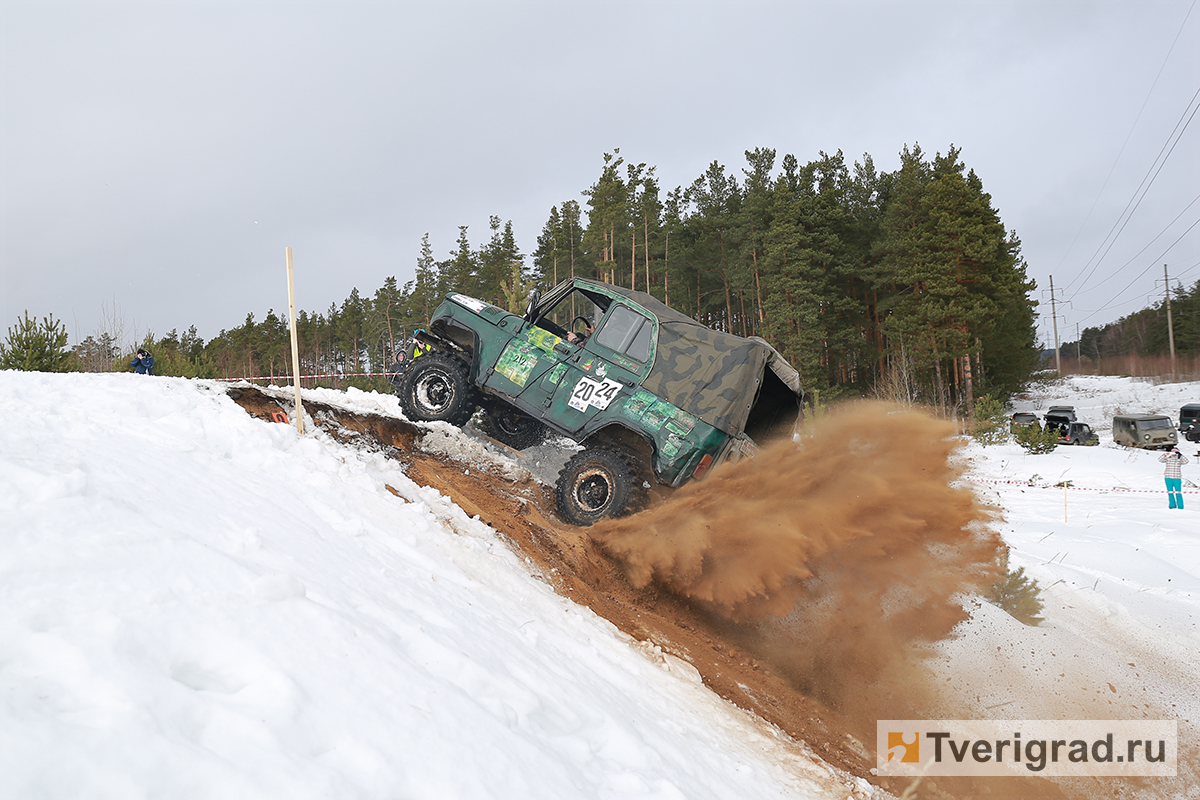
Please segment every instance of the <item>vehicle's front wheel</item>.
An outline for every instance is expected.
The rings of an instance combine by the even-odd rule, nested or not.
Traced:
[[[625,457],[616,450],[597,448],[582,451],[571,458],[561,471],[556,486],[556,506],[563,519],[575,525],[590,526],[601,518],[620,516],[627,510],[630,501],[633,481],[633,471]]]
[[[421,422],[442,421],[461,427],[470,419],[475,410],[467,367],[459,358],[450,354],[434,352],[424,355],[416,359],[401,377],[397,392],[401,409],[408,419]]]
[[[547,429],[542,423],[507,404],[497,402],[489,407],[485,406],[485,410],[479,422],[480,428],[489,436],[516,450],[522,450],[541,444],[546,437]]]

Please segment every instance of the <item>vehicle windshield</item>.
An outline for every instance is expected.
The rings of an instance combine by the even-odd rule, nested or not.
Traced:
[[[1165,429],[1173,427],[1169,419],[1164,417],[1146,420],[1141,420],[1137,421],[1137,426],[1139,430],[1144,430]]]

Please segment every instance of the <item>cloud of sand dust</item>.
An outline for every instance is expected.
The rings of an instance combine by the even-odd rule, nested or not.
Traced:
[[[661,504],[627,518],[603,521],[590,529],[591,536],[623,563],[631,581],[640,587],[655,582],[691,600],[728,622],[729,635],[786,671],[799,685],[844,711],[865,684],[879,681],[886,673],[901,683],[916,679],[900,666],[913,664],[913,645],[943,638],[965,615],[955,595],[993,583],[999,539],[988,527],[997,514],[959,482],[964,467],[955,456],[954,425],[923,413],[872,401],[841,405],[808,426],[801,441],[774,442],[753,459],[721,467],[703,480],[686,485]]]

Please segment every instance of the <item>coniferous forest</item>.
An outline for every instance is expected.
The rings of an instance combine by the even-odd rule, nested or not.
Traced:
[[[650,293],[714,329],[767,339],[800,371],[806,390],[825,401],[873,394],[962,412],[984,393],[1004,399],[1025,385],[1040,362],[1035,335],[1035,303],[1017,235],[1005,227],[980,178],[962,162],[957,147],[931,157],[916,146],[903,148],[896,172],[878,172],[870,156],[848,165],[841,152],[804,163],[765,147],[745,152],[745,164],[733,169],[714,162],[689,185],[663,190],[652,166],[626,161],[618,150],[604,154],[596,182],[550,209],[532,253],[521,253],[511,223],[492,216],[487,241],[476,248],[463,225],[448,257],[438,260],[427,234],[420,244],[414,279],[402,285],[389,276],[368,296],[354,289],[345,300],[322,311],[299,312],[298,331],[303,375],[381,372],[413,328],[424,326],[445,292],[459,291],[514,310],[523,308],[528,293],[574,275],[603,280]],[[158,361],[157,373],[201,377],[285,376],[291,372],[287,316],[270,310],[260,319],[248,312],[243,322],[204,342],[193,329],[145,339]],[[114,337],[103,331],[73,347],[75,369],[124,369]],[[323,379],[305,384],[388,388],[382,378]]]

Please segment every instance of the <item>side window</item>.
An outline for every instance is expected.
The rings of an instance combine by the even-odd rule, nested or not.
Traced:
[[[644,364],[649,358],[653,325],[648,318],[623,305],[616,305],[611,308],[603,326],[596,337],[596,342],[605,347]]]
[[[627,352],[630,358],[642,363],[646,363],[649,360],[653,330],[653,324],[647,320],[641,327],[634,339]]]

